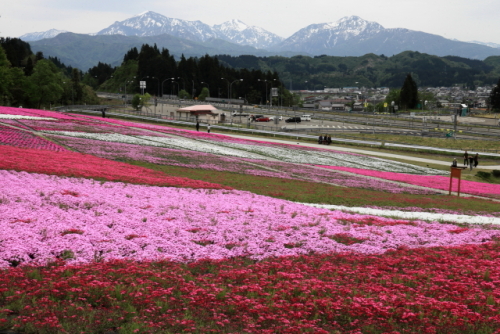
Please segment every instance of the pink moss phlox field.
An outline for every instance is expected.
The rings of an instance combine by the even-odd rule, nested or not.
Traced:
[[[2,170],[0,216],[0,268],[23,263],[44,264],[57,257],[66,258],[70,262],[89,262],[99,260],[130,258],[137,260],[171,259],[175,261],[188,262],[207,258],[218,259],[245,256],[258,260],[271,257],[334,252],[340,253],[351,252],[366,254],[380,254],[391,249],[477,244],[490,241],[500,235],[499,231],[476,228],[461,229],[451,224],[416,222],[353,214],[310,207],[295,203],[236,190],[192,189],[144,186],[76,178],[63,178],[55,176]]]
[[[102,133],[117,133],[127,135],[138,135],[159,136],[166,137],[166,135],[156,132],[153,133],[142,129],[131,127],[120,126],[103,122],[98,122],[90,120],[76,120],[59,119],[55,120],[19,120],[19,123],[21,123],[27,127],[36,131],[74,131],[79,132]]]
[[[201,139],[216,142],[223,142],[244,144],[249,145],[253,145],[277,147],[289,148],[312,151],[335,153],[358,156],[363,156],[363,155],[341,151],[329,150],[330,149],[308,147],[292,144],[274,143],[265,141],[249,139],[237,138],[220,134],[214,133],[207,134],[206,132],[190,130],[173,128],[166,126],[154,125],[137,123],[130,121],[126,121],[111,119],[104,119],[93,116],[85,116],[90,118],[122,125],[147,129],[185,137],[193,139]]]
[[[47,136],[79,152],[89,154],[103,158],[117,160],[132,160],[164,165],[179,166],[189,168],[195,168],[240,173],[263,176],[283,178],[292,178],[285,174],[264,169],[238,159],[226,157],[208,153],[197,152],[193,155],[193,151],[130,144],[111,142],[105,142],[97,140],[58,136],[57,135]]]
[[[0,119],[0,125],[11,125],[15,127],[23,129],[32,130],[32,129],[23,124],[18,120],[14,119]]]
[[[89,154],[108,159],[145,161],[150,163],[223,171],[270,177],[297,179],[297,175],[304,180],[315,182],[323,182],[331,184],[366,189],[370,189],[394,193],[423,194],[437,194],[436,191],[414,188],[383,181],[354,176],[320,168],[283,162],[219,156],[212,154],[200,152],[193,153],[192,151],[171,149],[158,147],[149,147],[140,145],[106,142],[95,140],[53,135],[49,137],[79,152]]]
[[[49,117],[58,119],[62,119],[75,120],[76,118],[70,115],[65,114],[58,112],[41,110],[37,109],[17,108],[0,106],[0,114],[6,114],[26,116],[39,117]]]
[[[23,171],[38,173],[52,174],[62,176],[73,176],[103,179],[113,181],[127,182],[143,184],[180,187],[230,189],[230,188],[216,184],[198,180],[194,180],[184,177],[174,177],[161,172],[137,166],[133,166],[125,163],[105,159],[86,154],[67,151],[68,152],[56,152],[45,150],[28,149],[9,146],[0,146],[0,169]]]
[[[68,151],[68,150],[52,142],[45,139],[41,138],[34,134],[30,132],[17,129],[11,127],[5,126],[0,125],[0,145],[9,145],[17,147],[37,149],[54,151],[59,152]]]
[[[363,169],[345,167],[331,166],[321,166],[321,167],[330,169],[346,171],[352,173],[375,177],[402,182],[430,188],[445,190],[449,189],[450,178],[445,176],[414,175],[410,174],[386,172]],[[489,196],[500,198],[500,187],[499,185],[476,182],[473,181],[461,180],[461,192],[482,196]],[[453,183],[452,191],[457,191],[458,181],[454,178]]]
[[[295,164],[283,162],[265,161],[259,161],[261,165],[282,171],[284,175],[288,175],[292,179],[296,178],[296,175],[301,177],[306,180],[310,180],[316,182],[321,182],[343,186],[356,188],[369,189],[394,193],[422,194],[430,195],[439,193],[429,189],[420,189],[381,180],[359,177],[353,175],[335,172],[334,171],[322,168],[316,168],[312,166]],[[244,160],[252,160],[250,159],[241,159]]]

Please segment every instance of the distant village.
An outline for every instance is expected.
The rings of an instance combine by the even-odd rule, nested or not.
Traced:
[[[330,110],[343,111],[363,111],[369,103],[374,106],[385,101],[390,89],[385,87],[377,88],[354,87],[334,88],[325,88],[322,90],[317,90],[313,91],[307,90],[294,91],[294,93],[299,94],[303,103],[303,107],[312,109],[330,111]],[[439,87],[419,88],[419,92],[423,93],[424,96],[430,96],[429,101],[420,101],[420,108],[426,109],[445,108],[457,108],[464,104],[471,108],[486,108],[488,99],[493,86],[477,87],[474,91],[460,86],[452,87]]]

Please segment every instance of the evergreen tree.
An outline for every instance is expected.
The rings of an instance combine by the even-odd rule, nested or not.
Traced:
[[[497,84],[492,90],[490,93],[489,102],[490,108],[491,110],[496,112],[500,112],[500,78]]]
[[[12,83],[11,80],[10,72],[9,68],[11,64],[10,63],[2,46],[0,46],[0,102],[4,104],[8,101],[10,94],[9,90]]]
[[[400,94],[400,101],[402,108],[406,109],[412,109],[416,107],[418,103],[418,88],[410,73],[408,73],[401,89]]]

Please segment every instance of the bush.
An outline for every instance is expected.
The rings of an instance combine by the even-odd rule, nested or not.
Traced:
[[[493,176],[499,178],[500,178],[500,170],[493,170],[492,173]]]
[[[488,172],[478,171],[476,174],[477,177],[484,179],[489,179],[491,177],[491,173]]]

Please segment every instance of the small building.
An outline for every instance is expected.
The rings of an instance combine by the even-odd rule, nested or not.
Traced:
[[[331,104],[331,109],[337,111],[345,111],[345,105],[343,104]]]
[[[216,124],[221,122],[225,122],[225,113],[211,105],[193,105],[193,106],[177,109],[177,113],[179,118],[194,122],[198,121],[203,123]]]

